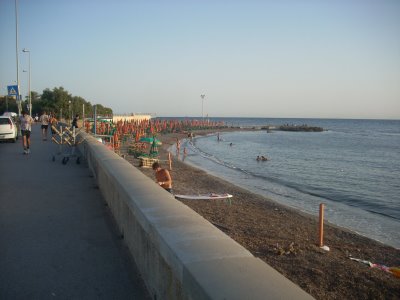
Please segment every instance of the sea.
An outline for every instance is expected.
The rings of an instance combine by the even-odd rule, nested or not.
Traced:
[[[325,220],[396,248],[400,248],[400,120],[323,119],[308,119],[248,118],[210,118],[210,121],[222,121],[228,126],[244,128],[260,128],[264,126],[277,126],[286,124],[316,126],[324,128],[324,132],[304,132],[270,131],[264,130],[223,132],[219,133],[219,141],[216,134],[195,137],[191,140],[184,140],[181,145],[181,150],[185,147],[188,155],[179,157],[185,162],[253,192],[267,197],[283,204],[313,215],[318,215],[320,202],[325,204]],[[266,156],[269,161],[256,161],[257,156]]]

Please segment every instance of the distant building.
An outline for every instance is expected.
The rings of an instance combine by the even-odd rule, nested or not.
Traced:
[[[113,115],[113,123],[115,123],[122,120],[123,121],[135,121],[148,120],[152,118],[151,114],[135,114],[131,113],[133,114],[121,115]]]

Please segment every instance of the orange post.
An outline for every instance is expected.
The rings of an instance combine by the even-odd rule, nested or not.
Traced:
[[[171,154],[172,153],[168,152],[169,167],[169,170],[172,170],[172,165]]]
[[[323,247],[324,245],[323,239],[324,231],[324,204],[321,203],[319,209],[319,247]]]

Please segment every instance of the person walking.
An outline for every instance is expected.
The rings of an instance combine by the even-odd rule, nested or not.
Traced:
[[[31,127],[33,122],[34,122],[33,118],[23,110],[19,120],[20,122],[21,133],[23,138],[22,140],[23,144],[24,154],[29,154],[30,152],[30,138],[32,127]]]
[[[162,187],[169,192],[172,193],[172,179],[168,170],[161,168],[160,164],[158,162],[154,162],[152,166],[152,168],[155,172],[156,182]]]
[[[54,111],[50,116],[49,124],[50,126],[52,138],[56,133],[55,129],[53,129],[53,125],[56,129],[58,122],[58,121],[55,116],[55,115]]]
[[[77,113],[76,115],[72,122],[72,128],[78,128],[78,122],[79,116]]]
[[[47,134],[49,122],[50,118],[49,117],[46,113],[46,111],[43,111],[42,115],[41,115],[39,120],[41,123],[42,135],[43,141],[46,141],[47,139]]]

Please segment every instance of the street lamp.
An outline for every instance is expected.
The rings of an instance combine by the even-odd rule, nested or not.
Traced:
[[[28,87],[29,95],[28,99],[29,111],[29,115],[32,116],[32,109],[31,92],[31,68],[30,51],[28,49],[24,48],[21,52],[28,53],[29,67],[29,78]]]
[[[29,103],[29,96],[27,92],[28,102],[28,103],[26,107],[29,113],[29,106],[30,108]],[[22,70],[23,73],[27,73],[29,72],[26,70]],[[28,78],[29,78],[29,74],[28,73]],[[31,115],[30,112],[29,114]],[[29,79],[27,80],[29,81]]]
[[[69,111],[70,117],[69,123],[71,126],[72,118],[72,113],[71,100],[68,101],[69,105],[69,109],[70,113]]]
[[[18,52],[19,54],[18,36],[18,2],[19,1],[15,0],[15,15],[16,33],[16,67],[18,92],[18,96],[17,94],[16,97],[18,108],[18,113],[20,116],[21,112],[21,102],[19,88],[19,83],[20,85],[19,78],[19,57]]]
[[[200,95],[200,96],[202,99],[202,120],[204,123],[204,110],[203,112],[204,105],[204,99],[206,95],[204,94]]]

